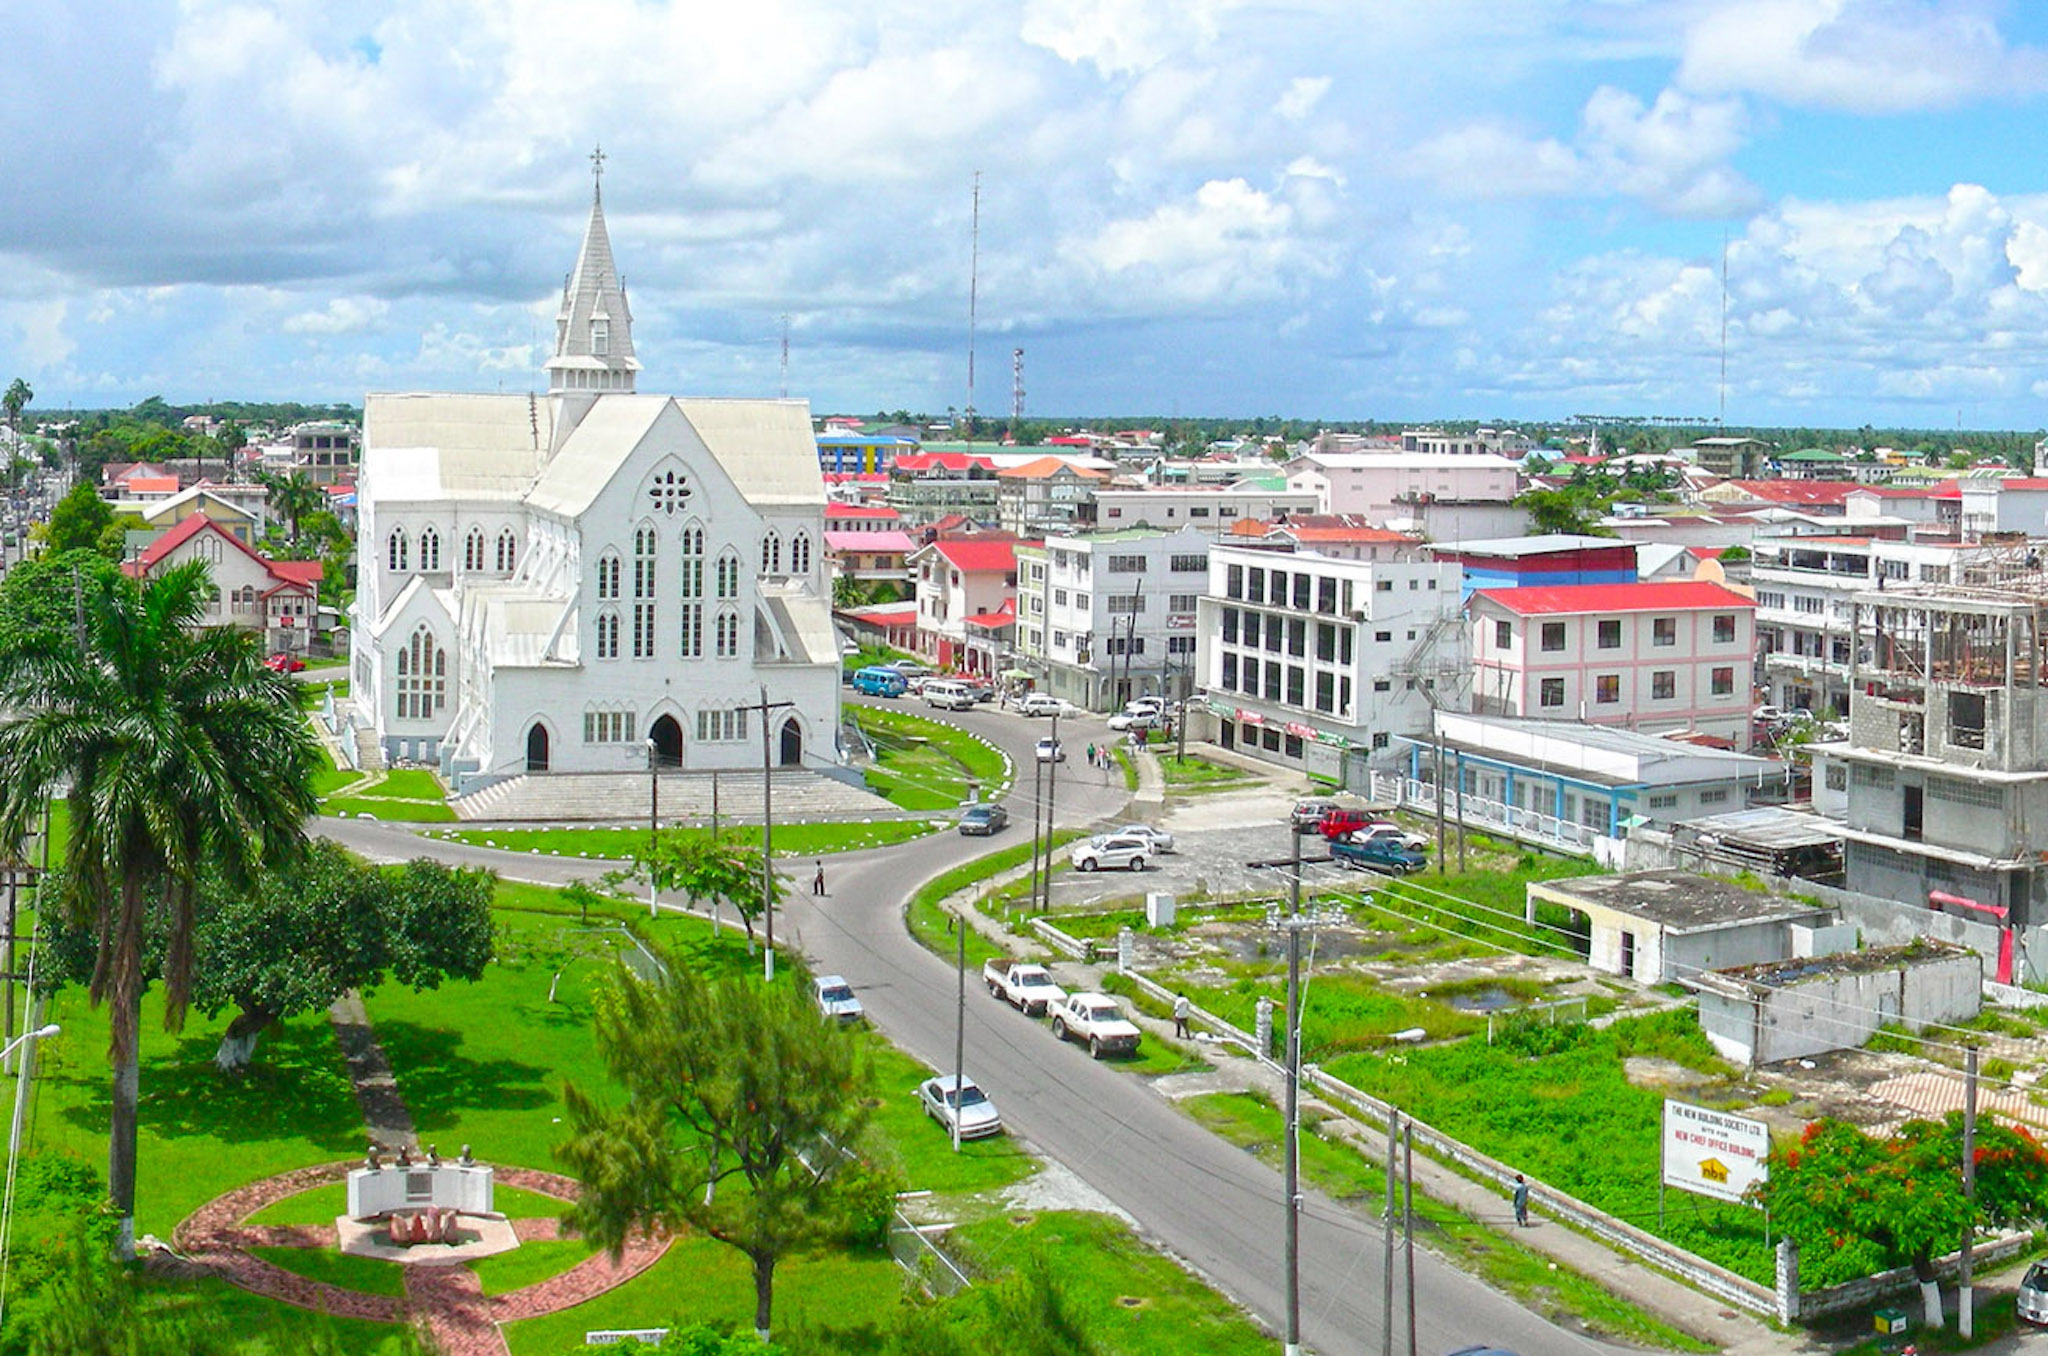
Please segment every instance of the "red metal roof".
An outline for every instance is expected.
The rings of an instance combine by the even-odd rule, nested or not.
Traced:
[[[828,503],[824,515],[826,519],[857,519],[898,520],[901,516],[898,510],[888,505],[848,503]]]
[[[898,471],[916,473],[938,469],[960,472],[973,468],[993,470],[996,465],[990,458],[968,453],[934,452],[926,453],[900,454],[893,459],[893,468]]]
[[[1754,499],[1777,504],[1794,505],[1840,505],[1848,495],[1864,487],[1848,481],[1768,480],[1733,480],[1725,483],[1738,487]]]
[[[226,543],[263,566],[281,585],[311,588],[323,577],[322,563],[318,561],[274,561],[264,557],[203,515],[193,514],[159,536],[135,561],[124,567],[131,574],[141,578],[177,548],[209,528]]]
[[[952,565],[963,572],[1008,572],[1015,569],[1015,542],[1008,539],[994,541],[977,538],[940,539],[932,545]]]
[[[1754,609],[1754,600],[1718,584],[1691,580],[1686,581],[1585,585],[1548,586],[1479,590],[1474,593],[1517,615],[1543,615],[1740,608]]]

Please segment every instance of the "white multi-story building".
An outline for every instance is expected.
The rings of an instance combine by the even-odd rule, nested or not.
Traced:
[[[595,194],[581,253],[561,296],[547,395],[373,394],[367,397],[360,493],[359,584],[351,616],[353,713],[387,758],[434,761],[461,785],[526,772],[645,770],[651,759],[686,768],[760,767],[760,699],[790,705],[767,713],[776,760],[787,766],[836,761],[840,673],[822,546],[825,497],[808,410],[803,401],[682,399],[638,394],[630,311],[614,264],[600,200]]]
[[[1694,581],[1520,588],[1476,591],[1469,601],[1474,667],[1472,710],[1482,714],[1571,719],[1630,728],[1653,734],[1692,731],[1748,747],[1751,720],[1750,671],[1754,646],[1754,601],[1719,584]]]
[[[1077,508],[1076,525],[1085,530],[1113,531],[1140,527],[1173,530],[1189,526],[1215,537],[1229,532],[1238,520],[1268,520],[1317,511],[1314,492],[1242,482],[1228,486],[1160,487],[1130,488],[1098,484]]]
[[[1919,542],[1844,535],[1757,540],[1753,547],[1751,576],[1756,592],[1756,625],[1767,700],[1788,710],[1807,709],[1824,716],[1845,716],[1849,708],[1851,649],[1854,642],[1854,597],[1865,590],[1912,585],[1942,585],[1961,581],[1969,566],[2000,549],[1943,541]]]
[[[1315,512],[1327,514],[1360,514],[1379,524],[1416,517],[1420,506],[1437,502],[1507,504],[1518,494],[1519,471],[1516,462],[1492,453],[1308,453],[1287,462],[1288,487],[1316,495]]]
[[[1138,696],[1180,697],[1193,688],[1199,600],[1208,584],[1211,537],[1190,526],[1174,532],[1146,530],[1088,534],[1018,547],[1017,658],[1037,678],[1039,688],[1087,709],[1113,709]]]
[[[1427,732],[1433,705],[1461,705],[1469,667],[1456,564],[1406,559],[1343,559],[1259,548],[1219,547],[1211,552],[1209,586],[1198,612],[1198,682],[1217,721],[1219,743],[1325,778],[1361,784],[1374,751],[1392,751],[1396,737]]]
[[[916,643],[918,652],[948,671],[968,665],[969,619],[993,616],[1014,603],[1018,585],[1016,542],[1005,533],[982,536],[943,537],[912,552],[907,559],[909,573],[917,594]]]

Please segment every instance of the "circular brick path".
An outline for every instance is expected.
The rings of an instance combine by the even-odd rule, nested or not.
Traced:
[[[394,1323],[415,1319],[431,1332],[445,1356],[505,1356],[509,1351],[499,1325],[572,1307],[627,1282],[654,1264],[668,1247],[665,1235],[639,1235],[629,1240],[618,1262],[602,1251],[558,1275],[506,1294],[485,1297],[476,1274],[461,1264],[404,1264],[406,1298],[364,1293],[309,1279],[252,1255],[250,1247],[335,1247],[333,1226],[250,1226],[245,1221],[264,1208],[314,1187],[345,1180],[353,1161],[299,1169],[252,1183],[211,1200],[178,1225],[173,1234],[178,1256],[158,1256],[155,1267],[172,1275],[218,1277],[251,1292],[301,1307],[344,1317]],[[567,1176],[522,1168],[498,1168],[495,1182],[572,1203],[580,1186]],[[523,1241],[561,1237],[557,1219],[515,1220],[515,1232]]]

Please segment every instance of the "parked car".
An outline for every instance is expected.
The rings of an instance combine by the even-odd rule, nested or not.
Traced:
[[[1164,707],[1160,699],[1151,697],[1139,697],[1128,701],[1123,708],[1121,714],[1135,716],[1142,715],[1155,717],[1163,714]]]
[[[1362,842],[1339,839],[1330,842],[1331,859],[1339,865],[1356,870],[1370,870],[1393,874],[1409,874],[1424,869],[1428,859],[1420,852],[1391,840],[1370,840]]]
[[[1291,823],[1298,829],[1310,829],[1320,824],[1324,818],[1338,808],[1337,802],[1326,798],[1305,798],[1295,802],[1290,812]]]
[[[2016,1309],[2018,1317],[2025,1322],[2037,1325],[2048,1325],[2048,1263],[2036,1262],[2030,1266],[2017,1290]]]
[[[956,680],[934,679],[925,679],[916,690],[928,707],[953,710],[962,710],[971,707],[975,701],[975,696],[967,684]]]
[[[264,662],[265,667],[275,672],[290,674],[302,671],[305,667],[304,661],[292,654],[280,652],[270,655]]]
[[[1000,1116],[995,1105],[971,1078],[946,1074],[927,1079],[919,1088],[919,1099],[927,1115],[942,1125],[952,1134],[957,1116],[959,1137],[964,1140],[1000,1134],[1003,1130]]]
[[[1108,721],[1109,728],[1113,731],[1122,732],[1134,730],[1149,730],[1160,726],[1162,718],[1155,712],[1130,712],[1126,711],[1113,716]]]
[[[996,957],[984,963],[983,978],[991,994],[1030,1016],[1042,1016],[1055,1004],[1066,999],[1066,992],[1053,979],[1044,966],[1035,963]]]
[[[892,697],[902,696],[908,689],[908,682],[904,675],[893,668],[884,666],[870,666],[858,670],[853,676],[852,685],[856,691],[866,695]]]
[[[1427,835],[1405,829],[1390,821],[1374,821],[1342,836],[1349,842],[1384,841],[1393,842],[1416,851],[1426,850],[1431,844]]]
[[[927,678],[935,675],[935,670],[929,666],[912,660],[898,660],[886,666],[901,674],[907,681],[914,678]]]
[[[992,703],[998,695],[995,687],[987,683],[973,682],[968,685],[973,689],[975,703]]]
[[[1153,851],[1149,840],[1139,835],[1117,833],[1080,841],[1070,847],[1070,862],[1080,871],[1091,872],[1101,869],[1128,869],[1135,872],[1143,872]]]
[[[969,807],[962,814],[958,824],[958,833],[968,836],[988,836],[1005,828],[1008,821],[1007,811],[999,804],[981,803]]]
[[[1129,835],[1144,838],[1149,842],[1154,853],[1161,855],[1174,852],[1174,837],[1169,831],[1149,825],[1136,823],[1120,826],[1113,831],[1117,836]]]
[[[1141,1031],[1123,1016],[1115,1001],[1099,993],[1084,992],[1069,995],[1065,1001],[1054,1006],[1051,1026],[1054,1037],[1062,1041],[1073,1040],[1086,1044],[1092,1057],[1098,1059],[1107,1054],[1135,1054],[1141,1042]]]
[[[1035,751],[1037,761],[1043,763],[1054,763],[1066,761],[1061,741],[1050,737],[1043,737],[1036,742]]]
[[[815,976],[812,983],[813,1001],[822,1015],[845,1024],[857,1023],[864,1018],[864,1008],[847,981],[838,975]]]
[[[1024,696],[1019,708],[1025,716],[1049,716],[1063,714],[1067,708],[1067,704],[1061,699],[1046,693],[1034,692]]]

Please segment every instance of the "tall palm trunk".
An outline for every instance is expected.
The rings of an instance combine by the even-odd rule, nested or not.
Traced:
[[[108,1175],[109,1197],[118,1220],[115,1253],[122,1261],[132,1261],[135,1255],[134,1208],[136,1188],[139,1086],[139,1036],[142,988],[144,894],[141,873],[131,870],[122,877],[120,908],[109,978],[110,1060],[112,1079]]]

